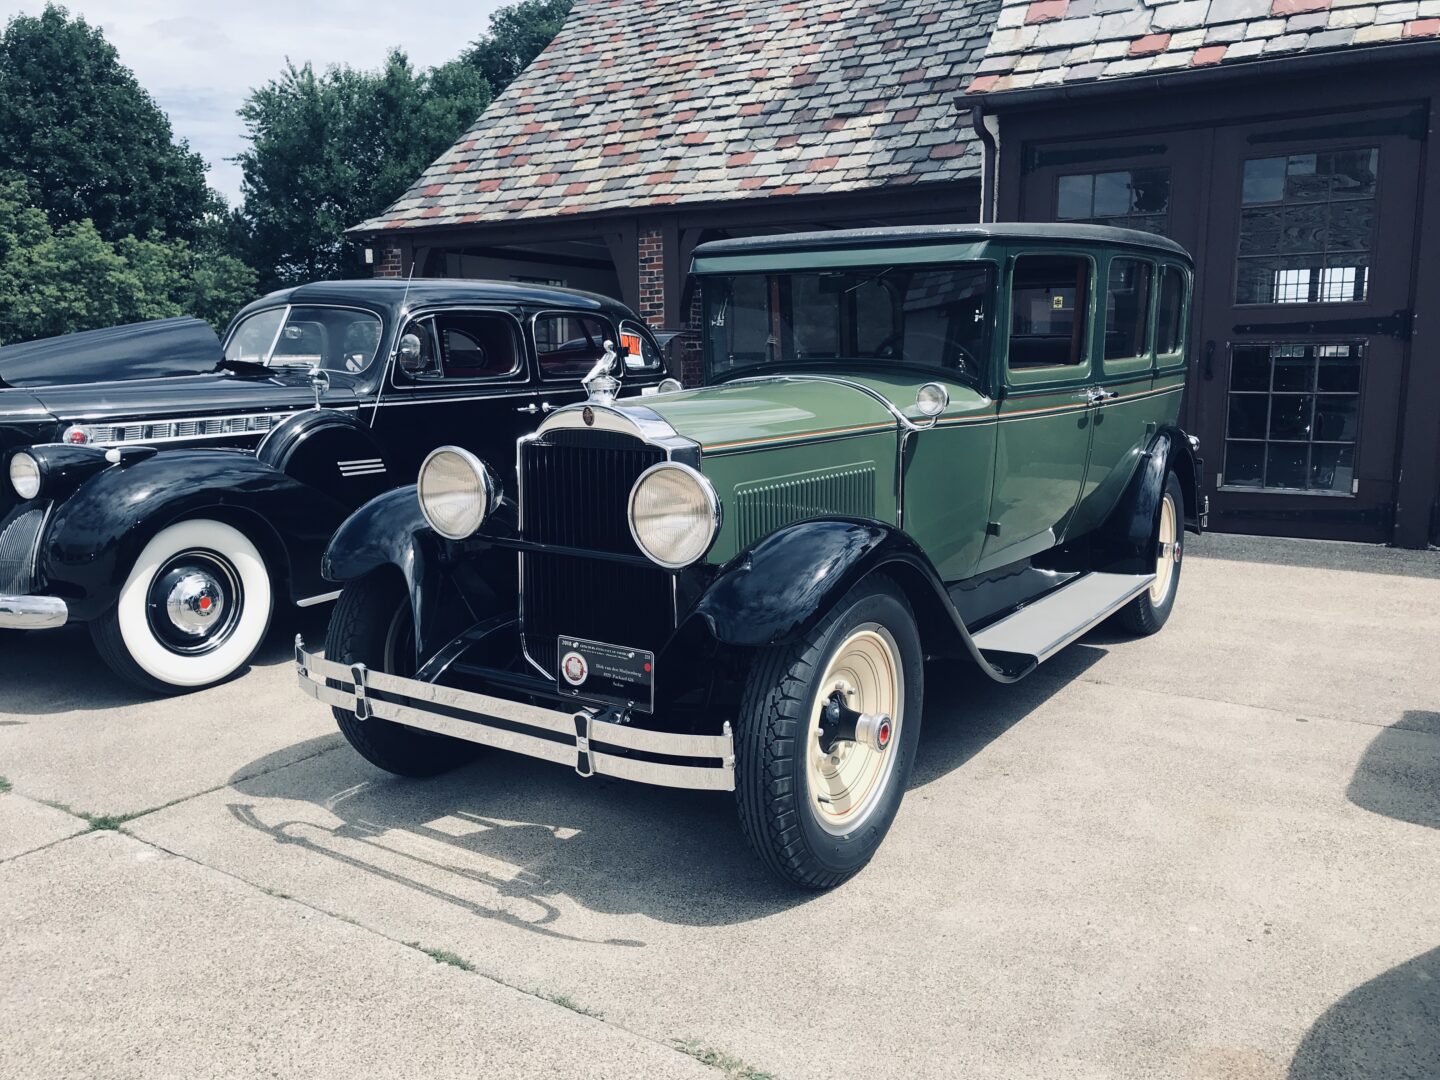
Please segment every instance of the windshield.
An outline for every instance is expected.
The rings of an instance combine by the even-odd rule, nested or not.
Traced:
[[[264,364],[273,367],[318,367],[337,371],[358,372],[370,364],[379,348],[383,324],[377,315],[364,311],[316,306],[292,306],[261,311],[249,316],[238,325],[225,347],[225,360]]]
[[[988,361],[994,275],[992,266],[984,262],[809,272],[790,272],[704,277],[706,381],[739,371],[860,361],[870,365],[917,365],[946,369],[953,378],[978,382]]]

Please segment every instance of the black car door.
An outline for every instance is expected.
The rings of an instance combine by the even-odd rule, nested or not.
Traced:
[[[392,362],[373,410],[372,429],[385,449],[396,483],[412,483],[426,455],[440,445],[459,445],[488,463],[508,489],[512,491],[516,438],[537,426],[541,414],[521,321],[516,312],[489,308],[456,308],[416,313],[401,329],[399,353]],[[418,349],[412,341],[408,357],[403,346],[408,335],[418,339]]]

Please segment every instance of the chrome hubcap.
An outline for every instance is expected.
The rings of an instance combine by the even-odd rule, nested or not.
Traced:
[[[147,598],[147,613],[150,629],[155,638],[173,653],[194,655],[210,651],[222,645],[235,629],[243,603],[243,593],[238,572],[226,557],[216,552],[193,550],[176,554],[162,566],[152,579]]]

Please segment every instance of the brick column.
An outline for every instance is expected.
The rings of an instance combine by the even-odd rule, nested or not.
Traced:
[[[639,293],[638,314],[654,328],[663,328],[665,316],[663,235],[659,228],[642,228],[638,235]]]
[[[382,246],[378,244],[375,247],[375,261],[373,265],[373,278],[397,279],[402,277],[402,254],[398,245],[390,246]]]

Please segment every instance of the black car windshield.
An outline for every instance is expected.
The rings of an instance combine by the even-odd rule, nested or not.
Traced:
[[[992,264],[974,262],[837,270],[742,274],[704,278],[706,381],[738,373],[792,366],[814,367],[858,362],[881,367],[903,365],[945,369],[953,378],[978,382],[987,363],[993,313],[994,275]]]
[[[317,367],[338,371],[359,372],[372,362],[379,348],[382,330],[381,320],[373,313],[351,309],[298,305],[262,310],[247,317],[235,329],[224,348],[226,361],[257,363],[272,367]]]

